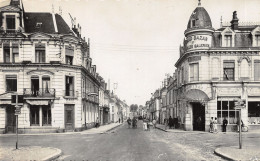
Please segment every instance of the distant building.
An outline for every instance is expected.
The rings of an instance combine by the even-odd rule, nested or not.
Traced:
[[[222,129],[221,123],[225,117],[228,121],[228,131],[232,131],[236,130],[236,124],[239,118],[238,111],[235,107],[235,102],[239,99],[245,100],[246,108],[242,108],[242,120],[251,129],[260,128],[260,38],[260,26],[256,24],[246,24],[239,21],[236,11],[233,12],[233,16],[229,25],[224,24],[218,29],[213,29],[210,17],[206,10],[199,3],[198,7],[193,11],[188,21],[187,28],[184,33],[185,34],[184,45],[180,47],[180,57],[175,65],[177,68],[177,107],[179,110],[180,121],[182,126],[185,130],[195,130],[208,131],[211,117],[217,118],[218,126],[218,130]]]

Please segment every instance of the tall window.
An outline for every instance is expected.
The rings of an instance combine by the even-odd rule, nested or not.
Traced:
[[[45,63],[46,59],[45,61],[45,45],[43,44],[36,44],[35,47],[35,62],[38,63]]]
[[[42,106],[42,125],[45,126],[51,125],[51,107],[49,106]]]
[[[181,82],[183,85],[184,81],[184,68],[182,66],[181,71]]]
[[[4,54],[3,52],[4,56],[4,63],[10,63],[11,62],[10,58],[11,60],[10,51],[10,46],[8,45],[9,46],[4,46]]]
[[[66,64],[71,65],[73,65],[74,49],[74,48],[70,46],[65,46],[65,58]]]
[[[15,15],[7,15],[6,18],[6,24],[7,30],[11,31],[16,29],[14,28],[16,27],[15,24]]]
[[[6,78],[6,91],[9,92],[17,91],[17,76],[15,75],[7,75]]]
[[[65,96],[74,96],[74,84],[73,77],[69,76],[66,76],[65,80],[66,80],[65,92]]]
[[[49,88],[50,90],[50,77],[48,76],[43,76],[42,79],[42,86],[43,90],[42,88],[43,92],[42,90],[43,94],[49,94],[50,92]]]
[[[223,75],[224,73],[223,80],[229,80],[233,81],[234,80],[235,68],[235,63],[234,61],[232,62],[224,62],[223,67],[224,65],[223,73],[224,71]]]
[[[36,126],[34,125],[39,126],[39,112],[40,106],[31,106],[30,109],[30,122],[31,126]]]
[[[195,64],[190,64],[190,81],[198,81],[199,79],[199,64],[197,63],[193,63]]]
[[[231,35],[225,35],[224,40],[225,47],[231,47],[231,43],[232,37]]]
[[[16,45],[13,44],[12,49],[12,62],[15,63],[19,62],[19,50],[18,45],[14,44]]]
[[[254,63],[254,80],[256,81],[260,81],[260,60],[255,60]]]
[[[235,110],[235,101],[231,100],[233,99],[227,100],[229,99],[225,100],[218,99],[217,106],[217,112],[218,124],[222,124],[223,119],[226,118],[228,120],[228,124],[235,124],[237,123],[238,115],[238,111]]]
[[[194,27],[195,25],[196,20],[194,19],[192,19],[191,22],[191,26],[189,27]]]

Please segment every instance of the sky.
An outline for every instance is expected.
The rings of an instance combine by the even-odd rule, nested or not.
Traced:
[[[71,23],[69,13],[75,18],[82,28],[82,36],[90,39],[90,55],[92,58],[92,64],[97,65],[97,72],[103,77],[106,82],[110,82],[110,90],[112,90],[118,95],[120,99],[125,100],[129,105],[134,104],[143,105],[151,98],[151,94],[162,86],[162,81],[166,78],[166,74],[173,75],[175,68],[175,64],[179,57],[179,47],[182,43],[184,38],[184,32],[187,27],[188,21],[193,11],[198,5],[198,0],[23,0],[24,6],[26,12],[52,12],[53,8],[55,13],[59,13],[59,6],[62,10],[62,16],[71,27]],[[233,11],[237,11],[239,22],[260,22],[260,0],[201,0],[202,7],[206,9],[211,19],[214,29],[220,28],[220,20],[222,15],[223,22],[231,22]],[[6,4],[10,0],[0,0],[0,5]]]

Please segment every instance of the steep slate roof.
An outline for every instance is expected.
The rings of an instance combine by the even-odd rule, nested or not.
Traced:
[[[25,32],[29,33],[40,32],[51,34],[55,33],[55,31],[52,14],[50,13],[30,12],[26,12],[24,17],[25,25]],[[55,15],[56,21],[58,32],[58,33],[63,34],[69,34],[70,32],[70,28],[60,15],[56,14]],[[37,22],[38,23],[42,23],[41,26],[42,27],[36,27]]]

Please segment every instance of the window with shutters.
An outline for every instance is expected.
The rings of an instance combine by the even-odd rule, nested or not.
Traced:
[[[71,65],[73,65],[74,49],[74,47],[69,46],[65,46],[65,60],[66,64]]]
[[[260,81],[260,60],[255,60],[254,63],[254,80],[256,81]]]
[[[17,46],[16,44],[12,46],[12,62],[15,63],[19,62],[19,51],[18,44]]]
[[[199,79],[199,64],[197,63],[193,63],[195,64],[190,64],[190,81],[198,81]]]
[[[6,91],[9,92],[13,92],[17,91],[17,76],[15,75],[7,75],[6,78]]]
[[[45,45],[43,44],[36,44],[35,47],[35,62],[38,63],[45,63],[46,59],[45,58],[46,54],[45,56]]]
[[[233,61],[227,61],[225,62],[224,60],[223,69],[223,80],[232,81],[234,81],[235,67],[235,62]]]

